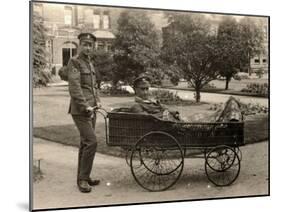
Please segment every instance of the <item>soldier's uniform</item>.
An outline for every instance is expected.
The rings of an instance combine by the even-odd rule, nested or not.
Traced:
[[[68,73],[69,91],[71,98],[70,102],[69,113],[71,114],[75,124],[79,131],[81,139],[79,150],[78,163],[77,183],[79,183],[79,180],[84,180],[89,181],[97,146],[96,136],[94,131],[95,129],[96,117],[86,109],[89,107],[95,107],[100,100],[97,88],[96,77],[96,73],[93,65],[90,59],[87,55],[81,53],[77,56],[71,58],[68,64]],[[88,36],[89,39],[93,39],[94,42],[96,37],[91,37],[94,35],[87,33],[77,36],[80,40],[85,38],[82,36]]]
[[[243,121],[243,116],[241,110],[241,106],[239,102],[235,98],[231,96],[224,105],[219,108],[215,113],[209,114],[194,114],[186,118],[180,117],[179,112],[170,110],[165,106],[160,103],[160,102],[153,99],[143,99],[137,95],[135,98],[135,104],[130,108],[130,112],[137,113],[150,114],[160,119],[172,121],[176,122],[180,121],[189,122],[218,122],[239,121]],[[146,76],[140,76],[134,80],[134,87],[150,87],[150,78]]]
[[[135,98],[135,104],[130,108],[130,112],[135,113],[151,114],[157,118],[176,122],[180,120],[178,116],[178,112],[176,111],[168,110],[168,108],[162,104],[157,100],[151,98],[143,99],[141,97],[137,96]],[[149,88],[150,86],[150,78],[144,75],[140,76],[134,80],[133,84],[134,88],[140,87],[144,87]]]

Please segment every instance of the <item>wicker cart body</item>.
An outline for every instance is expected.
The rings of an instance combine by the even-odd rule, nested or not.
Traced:
[[[208,148],[220,145],[226,145],[234,147],[240,146],[244,144],[244,130],[243,132],[244,122],[225,122],[203,123],[177,123],[158,119],[151,115],[124,113],[108,113],[109,123],[109,136],[108,145],[113,146],[119,146],[134,147],[137,141],[146,134],[152,131],[160,131],[168,133],[177,139],[182,148],[195,147],[208,147]],[[160,144],[165,145],[165,141],[162,140]],[[150,143],[150,145],[154,145],[154,143]]]
[[[138,184],[149,191],[162,191],[167,189],[174,185],[179,179],[183,169],[185,157],[200,157],[205,159],[205,171],[208,178],[211,182],[218,186],[224,186],[232,184],[238,177],[240,170],[240,163],[242,156],[239,146],[244,145],[244,122],[226,122],[204,123],[178,123],[161,120],[151,115],[109,112],[105,114],[106,132],[106,141],[109,146],[117,146],[129,150],[128,159],[128,165],[130,165],[132,174]],[[203,153],[191,156],[185,153],[190,149],[196,149]]]

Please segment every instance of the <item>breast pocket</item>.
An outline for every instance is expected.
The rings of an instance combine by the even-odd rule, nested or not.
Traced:
[[[81,73],[81,84],[83,85],[87,85],[91,86],[91,74],[90,70],[85,69],[83,70],[82,68]]]

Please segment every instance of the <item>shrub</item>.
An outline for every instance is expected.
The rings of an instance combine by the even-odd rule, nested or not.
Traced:
[[[47,30],[44,25],[43,18],[37,15],[39,14],[35,13],[34,12],[32,30],[33,30],[32,51],[32,65],[33,75],[32,73],[33,81],[33,85],[34,87],[47,86],[47,83],[50,82],[51,78],[46,70],[47,64],[47,59],[48,55],[46,49],[45,44],[47,37]]]
[[[170,79],[171,83],[175,86],[177,86],[179,82],[179,77],[177,76],[172,76]]]
[[[217,87],[213,84],[215,83],[210,83],[206,84],[203,88],[206,89],[212,89]]]
[[[214,83],[210,83],[206,84],[203,88],[204,89],[215,89],[216,87]],[[192,88],[194,87],[190,84],[188,84],[188,88]]]
[[[114,87],[107,85],[103,85],[105,86],[101,86],[101,91],[100,89],[101,94],[103,94],[109,96],[127,96],[131,95],[129,91],[128,91],[124,88],[118,87]]]
[[[247,115],[266,114],[268,113],[268,107],[260,105],[261,104],[255,103],[250,103],[246,104],[239,101],[239,103],[241,107],[241,111],[244,115],[248,116]],[[216,111],[223,108],[223,103],[215,103],[210,106],[209,110],[213,110]]]
[[[241,77],[237,74],[233,76],[233,79],[236,80],[241,81]]]
[[[47,85],[51,80],[51,72],[50,72],[46,69],[45,69],[33,74],[33,86],[36,87],[47,86]]]
[[[210,110],[214,110],[215,111],[223,107],[223,103],[215,103],[211,105],[209,109]]]
[[[262,78],[262,77],[264,73],[265,72],[263,68],[261,68],[256,71],[256,75],[260,78]]]
[[[254,115],[262,113],[268,113],[268,107],[263,106],[257,103],[254,104],[252,103],[245,104],[241,103],[241,109],[244,115]]]
[[[233,79],[241,81],[240,80],[250,79],[248,73],[244,73],[240,72],[236,74],[233,76]]]
[[[51,74],[54,75],[56,75],[56,67],[54,65],[51,70]]]
[[[113,59],[112,52],[110,51],[105,51],[100,49],[98,50],[93,52],[92,59],[93,57],[93,63],[95,67],[97,74],[98,81],[109,81],[113,79],[113,71],[115,67],[115,65]]]
[[[59,69],[58,74],[62,80],[67,81],[68,81],[67,67],[65,66],[64,66]]]
[[[250,83],[246,85],[248,86],[247,87],[242,89],[241,92],[244,92],[259,95],[257,96],[267,97],[268,95],[268,83]]]
[[[154,98],[158,100],[162,103],[165,104],[173,104],[182,103],[183,101],[177,94],[167,90],[163,90],[157,89],[159,90],[153,90],[151,93]]]

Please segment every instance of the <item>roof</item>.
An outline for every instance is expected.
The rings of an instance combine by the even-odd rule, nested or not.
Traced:
[[[96,30],[98,31],[95,31],[93,32],[94,36],[98,39],[115,39],[115,36],[112,32],[108,31]]]

